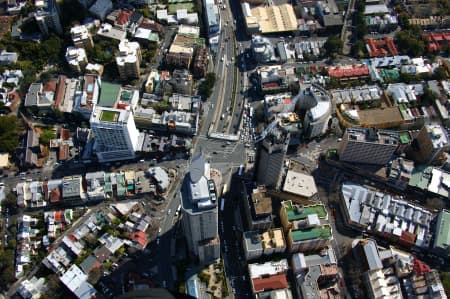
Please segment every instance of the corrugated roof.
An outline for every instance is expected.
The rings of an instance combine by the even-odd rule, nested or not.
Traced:
[[[442,210],[437,218],[436,229],[434,244],[434,247],[442,248],[444,249],[450,246],[450,212],[446,210]]]

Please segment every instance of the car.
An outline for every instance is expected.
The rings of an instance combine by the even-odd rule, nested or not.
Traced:
[[[213,153],[214,154],[218,154],[215,150]]]
[[[170,208],[167,212],[168,216],[169,215],[171,214],[171,210]]]

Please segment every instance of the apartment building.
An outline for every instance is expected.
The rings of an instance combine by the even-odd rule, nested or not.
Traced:
[[[135,42],[129,42],[126,38],[120,42],[119,47],[119,53],[116,59],[117,66],[118,68],[119,76],[124,80],[128,78],[139,78],[140,72],[140,66],[142,59],[142,57],[139,43]]]
[[[274,217],[272,214],[272,198],[266,194],[266,190],[265,186],[259,186],[252,190],[251,194],[247,195],[247,191],[245,184],[243,184],[244,191],[244,195],[242,201],[243,208],[245,212],[246,228],[249,230],[267,230],[273,227],[273,221]]]
[[[73,42],[75,47],[82,48],[92,48],[94,45],[92,37],[90,33],[85,25],[79,25],[71,28],[70,32],[71,36]]]
[[[86,75],[81,78],[79,84],[80,88],[76,91],[74,99],[74,104],[73,111],[81,115],[85,119],[89,120],[94,109],[97,104],[99,99],[100,93],[101,80],[99,76],[95,75]]]
[[[416,136],[411,143],[410,147],[406,151],[408,157],[416,162],[423,164],[431,164],[435,163],[444,159],[443,155],[446,151],[449,144],[449,141],[446,130],[440,125],[425,125],[419,132]]]
[[[283,230],[280,228],[275,228],[267,230],[261,233],[254,231],[243,232],[243,245],[245,254],[247,260],[252,260],[257,259],[264,255],[267,256],[277,253],[284,253],[286,249],[286,243],[284,237]]]
[[[292,256],[291,261],[292,270],[296,279],[297,293],[300,298],[343,298],[340,294],[338,283],[339,274],[336,255],[332,247],[321,250],[320,253],[311,254],[297,253]]]
[[[340,160],[345,162],[354,163],[358,163],[380,165],[385,165],[390,161],[399,145],[399,136],[396,132],[384,130],[378,130],[374,128],[364,128],[355,127],[347,129],[342,139],[340,147],[338,150]]]
[[[67,47],[65,56],[66,60],[70,67],[72,71],[79,73],[84,70],[88,63],[88,61],[86,53],[84,49],[70,46],[71,47]]]
[[[289,285],[287,278],[287,272],[289,268],[288,262],[285,258],[276,262],[272,261],[261,264],[256,263],[248,265],[252,289],[253,293],[255,294],[270,290],[287,289]]]
[[[290,201],[284,201],[280,210],[280,219],[286,235],[288,252],[308,252],[317,250],[326,247],[333,237],[331,227],[328,223],[328,215],[325,208],[322,204],[318,204],[309,206],[302,206],[294,204]]]
[[[60,20],[59,13],[57,9],[56,0],[44,0],[42,1],[36,1],[36,10],[34,13],[34,17],[39,28],[43,35],[49,35],[50,31],[52,30],[58,34],[62,34],[62,26]]]

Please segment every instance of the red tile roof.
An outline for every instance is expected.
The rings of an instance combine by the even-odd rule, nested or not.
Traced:
[[[130,239],[138,243],[143,247],[145,247],[148,243],[147,234],[141,231],[135,231],[134,233],[130,233]]]
[[[50,191],[50,202],[52,203],[56,203],[60,201],[61,197],[61,193],[59,189],[60,188],[56,188]]]
[[[55,211],[54,214],[54,218],[56,223],[60,223],[65,221],[64,212],[65,211]]]
[[[277,275],[273,275],[268,277],[260,278],[256,278],[252,279],[254,291],[257,292],[261,292],[266,290],[283,289],[288,287],[288,283],[287,279],[286,274],[279,274]]]
[[[65,93],[66,84],[65,81],[67,78],[67,77],[63,75],[59,75],[57,83],[58,82],[56,90],[54,105],[55,108],[58,108],[60,105],[64,97]]]
[[[352,65],[332,67],[328,67],[327,69],[329,76],[339,78],[346,77],[350,77],[367,76],[369,73],[367,66],[363,64],[359,65]]]
[[[366,43],[369,49],[369,54],[372,58],[373,57],[392,55],[398,55],[398,51],[391,37],[386,37],[383,39],[374,39],[370,38],[366,39]]]
[[[70,138],[70,130],[62,128],[61,127],[60,134],[60,138],[64,140],[69,140]]]
[[[431,269],[429,266],[418,259],[414,259],[414,262],[413,269],[416,273],[417,274],[421,275],[427,273],[431,271]]]
[[[405,231],[402,231],[402,233],[398,241],[403,245],[406,246],[413,246],[415,242],[416,238],[416,234]]]
[[[122,25],[127,24],[132,13],[131,11],[121,10],[120,9],[120,13],[116,21],[116,22],[118,25]]]
[[[56,90],[57,82],[56,80],[52,80],[52,81],[47,82],[44,86],[43,90],[46,92],[55,92]]]

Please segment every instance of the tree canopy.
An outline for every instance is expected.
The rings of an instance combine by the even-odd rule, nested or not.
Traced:
[[[212,90],[214,86],[216,80],[216,76],[215,73],[208,73],[205,78],[201,83],[199,87],[199,93],[202,97],[204,101],[205,100],[212,94]]]
[[[327,55],[331,57],[335,57],[338,54],[342,53],[343,45],[343,43],[341,39],[337,36],[330,36],[327,40],[324,45],[324,49],[325,49]]]
[[[18,137],[18,118],[15,116],[10,116],[0,116],[0,151],[11,153],[15,150],[18,145],[19,141]]]
[[[403,30],[396,33],[395,38],[397,44],[397,48],[403,53],[413,57],[417,57],[423,54],[425,49],[425,45],[423,41],[419,39],[421,35],[419,30],[418,30],[411,25],[411,29],[407,30]]]

